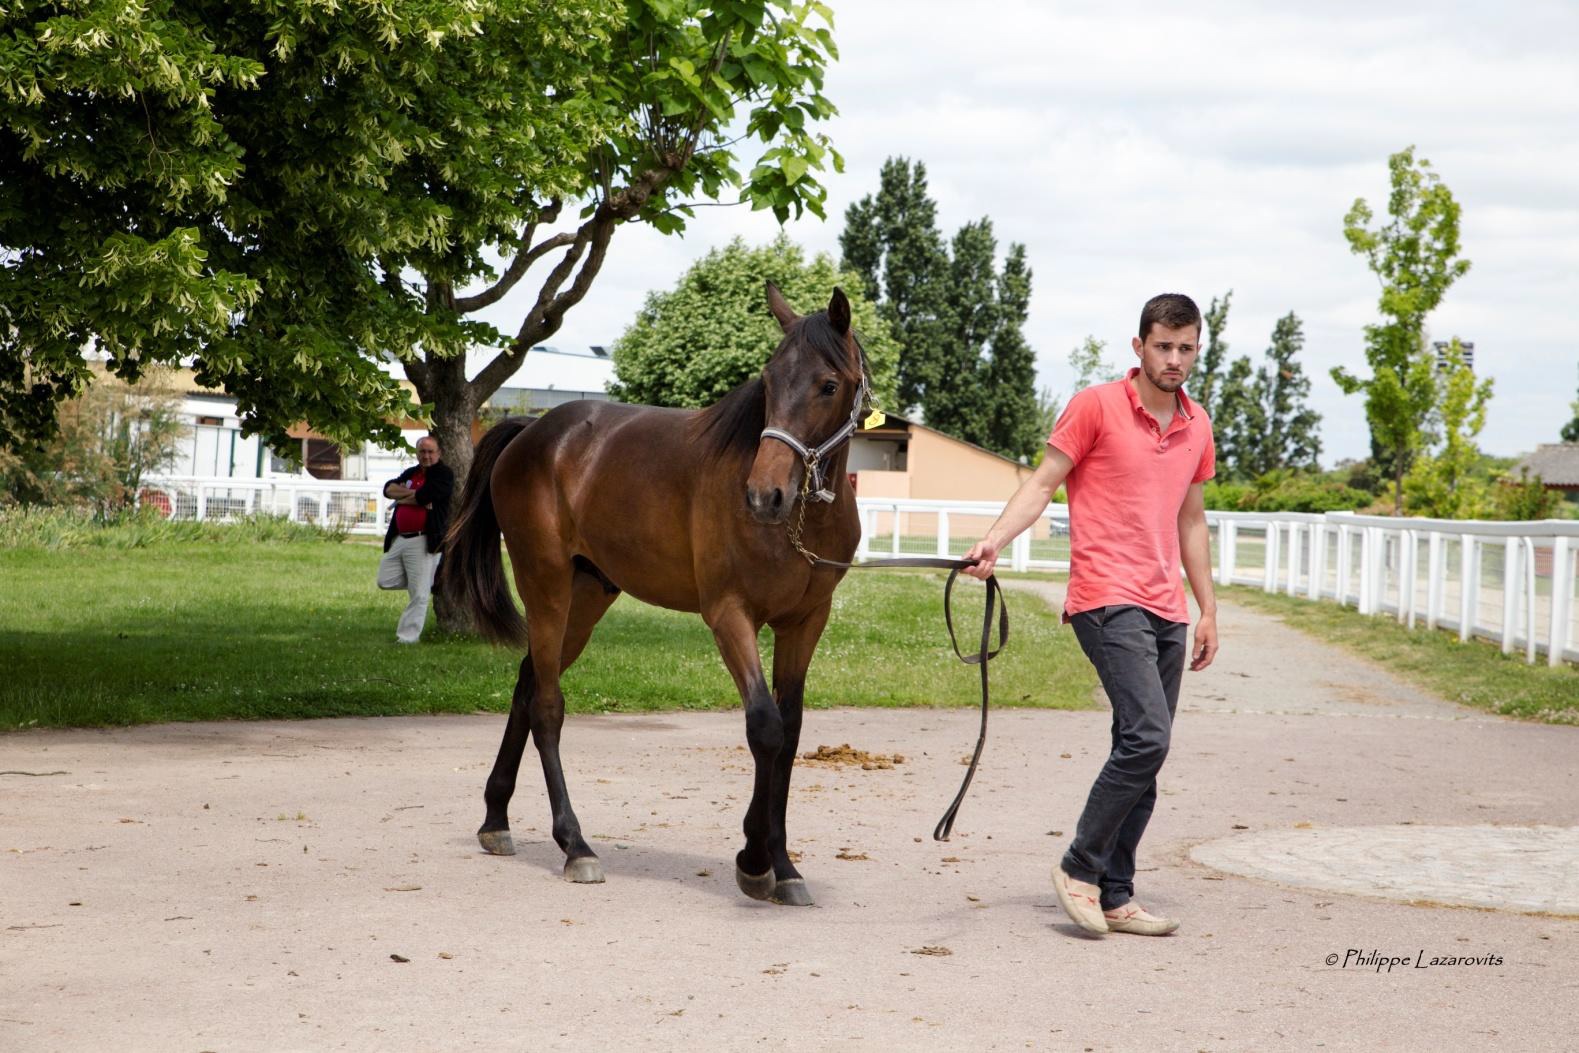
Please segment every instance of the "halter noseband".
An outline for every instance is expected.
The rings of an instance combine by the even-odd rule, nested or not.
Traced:
[[[816,447],[809,447],[787,432],[773,428],[764,428],[758,439],[774,438],[791,447],[802,458],[807,475],[806,493],[809,500],[832,503],[836,496],[824,484],[822,465],[827,456],[849,440],[859,427],[863,410],[869,391],[869,383],[865,367],[864,349],[862,355],[862,376],[849,419],[825,441]]]

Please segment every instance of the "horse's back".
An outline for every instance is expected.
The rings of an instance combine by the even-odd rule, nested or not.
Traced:
[[[689,523],[696,494],[696,447],[691,428],[695,412],[582,399],[556,407],[521,432],[498,458],[491,479],[497,515],[514,561],[540,558],[560,563],[579,556],[591,561],[611,582],[645,602],[682,610],[698,610]]]
[[[493,485],[553,486],[574,494],[594,484],[600,487],[616,485],[635,475],[651,484],[679,483],[682,479],[664,479],[685,473],[671,470],[679,467],[687,446],[688,424],[695,412],[593,400],[579,400],[558,405],[521,432],[502,453],[493,471]]]

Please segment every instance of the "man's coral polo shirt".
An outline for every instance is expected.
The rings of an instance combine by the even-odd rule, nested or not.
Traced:
[[[1190,485],[1210,479],[1215,473],[1215,449],[1208,415],[1180,389],[1177,410],[1165,434],[1145,408],[1130,382],[1140,371],[1132,367],[1126,379],[1094,386],[1077,393],[1059,418],[1048,442],[1075,463],[1065,482],[1070,511],[1071,565],[1064,617],[1105,606],[1136,605],[1174,622],[1190,622],[1180,571],[1178,515]]]

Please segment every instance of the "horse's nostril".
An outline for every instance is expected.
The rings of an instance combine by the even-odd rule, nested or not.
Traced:
[[[773,492],[773,500],[772,505],[775,510],[781,509],[783,502],[783,493],[782,489],[776,488]]]

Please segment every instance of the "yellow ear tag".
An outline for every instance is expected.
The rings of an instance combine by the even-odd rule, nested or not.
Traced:
[[[862,424],[863,430],[868,430],[876,428],[882,425],[886,422],[886,416],[881,410],[873,409],[871,413],[864,419]]]

